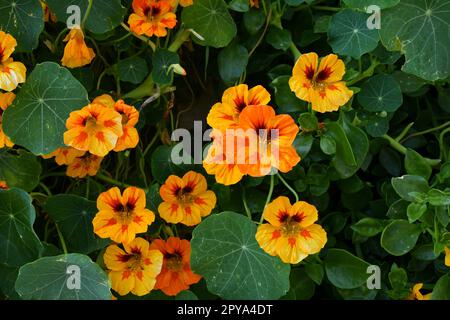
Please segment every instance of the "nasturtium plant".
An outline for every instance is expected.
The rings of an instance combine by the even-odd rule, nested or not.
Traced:
[[[195,300],[355,300],[449,300],[450,272],[450,0],[13,0],[0,0],[0,299],[23,300]]]

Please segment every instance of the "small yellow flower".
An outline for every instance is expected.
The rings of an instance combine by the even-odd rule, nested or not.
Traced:
[[[411,293],[408,297],[407,300],[430,300],[431,296],[431,293],[429,293],[424,295],[419,291],[422,289],[423,285],[423,283],[418,283],[414,285],[411,291]]]
[[[82,157],[86,152],[85,151],[81,151],[71,147],[62,147],[49,154],[41,156],[45,159],[49,159],[55,157],[55,162],[59,165],[67,165],[71,164],[76,160],[74,159]]]
[[[19,62],[14,62],[13,58],[11,58],[11,55],[14,51],[17,44],[16,39],[12,36],[0,30],[0,89],[10,92],[17,88],[18,84],[25,82],[26,76],[26,68],[23,63]]]
[[[449,267],[450,267],[450,249],[447,247],[445,247],[445,265]]]
[[[69,33],[63,41],[67,43],[65,47],[63,57],[61,61],[63,66],[70,68],[76,68],[84,66],[90,64],[95,57],[95,53],[92,48],[88,48],[84,40],[84,36],[83,31],[78,27],[74,27]]]
[[[9,137],[7,137],[3,131],[2,126],[2,116],[4,111],[11,105],[15,98],[16,97],[14,93],[9,92],[7,93],[0,93],[0,149],[6,147],[13,147],[14,143],[11,141]]]
[[[73,178],[83,178],[87,176],[95,176],[100,168],[101,163],[104,158],[87,153],[80,157],[75,158],[71,163],[69,163],[66,171],[66,175]]]

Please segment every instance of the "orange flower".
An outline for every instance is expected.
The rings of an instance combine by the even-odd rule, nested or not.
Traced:
[[[125,190],[122,195],[118,187],[114,187],[107,191],[100,194],[97,200],[97,207],[99,211],[93,220],[94,232],[102,238],[110,238],[116,242],[129,243],[134,240],[137,234],[146,232],[149,225],[154,222],[155,218],[154,213],[146,208],[146,196],[144,190],[134,187],[130,187]]]
[[[83,157],[83,156],[86,152],[75,149],[71,147],[63,147],[57,149],[53,152],[49,154],[41,156],[45,159],[49,159],[55,157],[55,160],[58,165],[67,165],[72,164],[75,160],[77,158]]]
[[[90,64],[95,57],[95,53],[92,48],[88,48],[84,40],[84,35],[82,30],[78,27],[74,27],[69,33],[63,41],[67,43],[65,47],[63,57],[61,61],[63,66],[70,68],[76,68],[84,66]]]
[[[55,14],[52,12],[50,10],[48,6],[45,2],[41,0],[40,2],[44,13],[44,22],[49,22],[50,20],[55,23],[57,22],[57,18]]]
[[[13,147],[14,143],[7,137],[3,131],[2,126],[2,115],[5,110],[11,105],[15,98],[16,97],[14,93],[9,92],[7,93],[0,93],[0,149],[5,147]]]
[[[164,184],[160,189],[160,195],[163,201],[158,208],[159,214],[166,222],[173,223],[181,223],[189,226],[193,226],[199,224],[202,218],[208,216],[216,204],[216,197],[213,191],[207,190],[207,183],[205,178],[200,174],[193,171],[190,171],[181,178],[174,175],[169,176]]]
[[[185,7],[193,5],[193,0],[180,0],[179,3],[182,7]]]
[[[292,118],[288,115],[276,115],[274,109],[269,106],[247,106],[241,113],[239,117],[239,125],[242,129],[253,132],[254,136],[250,139],[249,154],[249,161],[248,174],[254,177],[264,176],[270,173],[273,167],[285,173],[290,171],[301,160],[295,149],[292,145],[298,133],[299,129]]]
[[[9,188],[6,182],[7,181],[0,181],[0,190],[8,190]]]
[[[83,156],[75,158],[72,162],[68,164],[66,175],[73,178],[83,178],[87,176],[87,175],[92,176],[96,175],[100,167],[103,158],[88,153]]]
[[[14,62],[10,56],[14,51],[17,44],[16,39],[12,36],[0,30],[0,89],[10,92],[17,88],[18,84],[25,82],[26,76],[26,68],[23,63],[19,62]]]
[[[123,244],[125,251],[121,249],[116,245],[110,245],[106,250],[103,258],[106,266],[110,270],[108,274],[112,284],[112,289],[123,296],[130,292],[138,296],[148,294],[155,286],[157,276],[161,271],[163,260],[163,256],[161,252],[157,250],[150,249],[147,241],[141,238],[137,238],[128,244]]]
[[[119,137],[123,135],[122,124],[122,116],[113,110],[98,104],[91,104],[78,111],[71,112],[69,117],[66,122],[66,126],[68,130],[64,134],[64,143],[79,150],[88,151],[92,154],[103,157],[116,146]]]
[[[312,205],[302,201],[296,202],[293,206],[287,197],[282,196],[269,203],[263,213],[264,219],[270,223],[260,225],[257,230],[256,239],[263,250],[271,256],[279,256],[284,263],[289,263],[294,264],[298,263],[309,255],[317,253],[322,249],[327,241],[327,237],[326,233],[320,225],[314,223],[318,218],[318,213],[316,208]]]
[[[151,38],[154,35],[158,37],[163,37],[167,35],[167,29],[171,29],[174,28],[177,22],[176,15],[172,11],[172,7],[169,1],[165,0],[133,0],[132,6],[134,11],[134,13],[130,15],[128,22],[132,31],[138,35],[142,35],[144,34]]]
[[[123,134],[119,138],[117,142],[116,147],[112,150],[119,152],[131,148],[135,148],[139,141],[139,135],[137,130],[135,127],[139,120],[139,113],[135,107],[128,105],[122,100],[114,101],[111,96],[107,95],[103,95],[94,99],[93,103],[103,104],[108,107],[112,108],[122,116],[122,124]]]
[[[318,63],[318,55],[312,51],[312,53],[304,54],[300,56],[293,69],[293,74],[289,81],[290,89],[294,91],[297,97],[312,104],[312,109],[319,112],[323,112],[336,111],[341,106],[348,102],[354,93],[347,88],[345,82],[341,81],[345,73],[345,66],[342,60],[339,59],[337,55],[331,54],[321,59],[319,66]]]
[[[445,265],[449,267],[450,267],[450,249],[447,247],[445,247]]]
[[[216,182],[226,185],[230,185],[238,183],[248,172],[248,157],[247,138],[244,134],[240,135],[236,134],[236,131],[232,131],[228,130],[224,133],[214,129],[211,135],[214,139],[206,157],[203,162],[203,166],[207,173],[211,175],[215,175]],[[234,140],[234,147],[230,149],[230,144],[230,140]]]
[[[164,256],[161,273],[157,276],[155,288],[162,290],[167,296],[174,296],[184,290],[188,290],[190,285],[194,284],[200,281],[202,277],[192,272],[190,265],[190,250],[191,250],[189,241],[180,239],[175,237],[170,237],[166,241],[158,239],[153,241],[149,248],[159,250]]]
[[[250,8],[251,7],[259,8],[259,0],[249,0],[250,4]]]
[[[422,289],[423,285],[423,283],[416,283],[411,290],[411,294],[407,297],[407,300],[430,300],[431,298],[432,293],[429,293],[424,295],[419,291]]]
[[[224,130],[228,128],[234,128],[238,126],[239,113],[247,106],[254,105],[266,105],[270,100],[270,94],[265,88],[260,85],[254,87],[249,90],[247,84],[240,84],[240,85],[226,89],[223,94],[221,103],[216,103],[211,109],[208,115],[207,120],[208,125],[215,129]]]

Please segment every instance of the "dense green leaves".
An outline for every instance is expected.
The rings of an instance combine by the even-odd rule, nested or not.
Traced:
[[[89,16],[86,22],[86,28],[93,33],[102,34],[112,30],[119,25],[124,19],[126,8],[123,7],[120,0],[96,0],[92,2],[93,4]],[[65,23],[68,21],[75,11],[68,10],[69,7],[74,5],[79,7],[81,10],[81,18],[83,18],[86,13],[88,6],[88,0],[46,0],[46,2],[50,8],[56,15],[59,21]]]
[[[207,282],[208,288],[211,292],[227,299],[277,299],[286,293],[289,288],[289,265],[283,264],[278,257],[270,257],[261,249],[255,239],[256,225],[242,215],[231,212],[225,212],[209,217],[193,231],[191,262],[193,270],[204,276]]]
[[[35,210],[31,202],[31,198],[27,193],[22,190],[13,188],[7,191],[0,190],[0,248],[0,263],[12,267],[20,266],[39,257],[42,247],[41,243],[33,229],[33,226],[36,216]]]
[[[95,202],[87,200],[81,197],[73,195],[62,195],[53,196],[49,198],[45,205],[45,209],[48,213],[51,219],[58,225],[65,240],[69,251],[78,252],[88,254],[104,247],[109,243],[109,240],[99,238],[94,234],[93,229],[92,221],[95,215],[98,211]]]
[[[239,78],[244,72],[246,68],[248,61],[248,52],[245,47],[235,43],[221,50],[217,58],[219,73],[221,77],[224,82],[231,85],[240,79]]]
[[[152,72],[152,77],[155,82],[159,84],[167,84],[171,82],[173,78],[173,71],[170,67],[171,65],[179,63],[179,59],[178,54],[165,49],[159,49],[153,53],[152,62],[153,67]]]
[[[115,66],[120,80],[128,82],[135,84],[139,84],[144,80],[148,73],[148,67],[146,62],[144,59],[137,57],[133,57],[122,60]]]
[[[14,152],[9,152],[5,150],[0,150],[0,180],[5,181],[8,186],[20,188],[26,191],[31,191],[39,184],[39,180],[42,169],[38,159],[30,153],[24,150],[18,150],[16,155]]]
[[[15,37],[17,41],[17,51],[24,51],[29,52],[38,47],[39,36],[44,28],[43,11],[39,1],[33,0],[0,0],[0,30],[9,33]]]
[[[44,257],[21,267],[15,285],[16,290],[23,299],[41,300],[39,299],[52,300],[111,300],[110,284],[106,273],[95,263],[87,256],[76,253],[51,257]]]
[[[429,191],[429,187],[427,181],[421,176],[411,175],[406,175],[396,178],[392,178],[392,185],[399,196],[408,201],[414,201],[420,199],[421,195]]]
[[[325,259],[325,270],[329,281],[335,286],[342,289],[352,289],[357,288],[366,283],[368,276],[367,269],[370,265],[361,259],[342,249],[330,249]]]
[[[389,253],[395,256],[399,256],[403,255],[407,253],[414,248],[415,245],[421,232],[419,225],[411,224],[407,221],[403,220],[394,220],[384,229],[381,238],[381,246]]]
[[[181,18],[183,22],[187,27],[195,30],[204,40],[197,40],[203,45],[218,48],[227,46],[235,36],[237,32],[236,26],[232,18],[227,9],[226,3],[222,0],[197,0],[193,5],[188,7],[183,10]]]
[[[334,52],[340,55],[350,56],[354,58],[359,58],[365,53],[372,51],[377,47],[379,38],[378,33],[376,29],[370,30],[367,26],[367,20],[369,15],[364,13],[346,9],[334,15],[329,26],[328,33],[329,43],[332,47]]]
[[[403,101],[401,90],[399,85],[393,77],[389,75],[379,74],[366,81],[361,89],[361,91],[358,95],[358,101],[367,111],[377,112],[381,111],[392,112],[398,109],[401,105]]]
[[[52,62],[47,62],[37,65],[20,91],[12,105],[5,112],[3,116],[3,128],[6,133],[14,143],[25,147],[37,155],[47,154],[64,145],[63,140],[63,134],[66,130],[66,121],[70,112],[81,108],[89,103],[86,90],[72,75],[68,70]]]
[[[355,224],[350,227],[356,232],[363,236],[370,237],[377,235],[377,234],[382,232],[384,228],[384,223],[381,221],[377,219],[373,218],[364,218],[360,220]]]
[[[382,17],[383,26],[380,31],[381,40],[388,50],[405,52],[405,63],[402,68],[403,71],[413,74],[430,81],[448,77],[450,73],[450,61],[448,57],[450,45],[450,26],[447,21],[450,21],[450,0],[439,0],[431,2],[427,0],[402,0],[398,5],[383,12]]]

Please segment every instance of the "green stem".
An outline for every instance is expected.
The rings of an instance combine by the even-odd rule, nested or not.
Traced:
[[[448,129],[443,130],[439,136],[439,140],[440,152],[440,158],[445,160],[446,161],[448,157],[448,154],[445,149],[444,141],[444,137],[449,131],[450,133],[450,128],[446,128]]]
[[[270,203],[272,196],[274,188],[274,179],[275,175],[271,175],[270,178],[270,184],[268,196],[267,196],[265,204],[263,211],[261,215],[260,222],[259,222],[261,225],[264,219],[264,212],[268,204]]]
[[[244,208],[249,219],[252,220],[252,217],[251,212],[248,206],[246,198],[246,190],[244,187],[242,190],[242,197]]]
[[[297,193],[287,182],[281,175],[282,174],[278,173],[277,174],[278,177],[281,181],[288,189],[294,196],[295,197],[295,201],[297,202],[299,201],[299,197]]]
[[[291,42],[290,47],[290,49],[292,53],[294,56],[295,61],[296,61],[300,58],[301,54],[301,53],[294,43],[295,42]]]
[[[150,73],[148,77],[144,80],[144,82],[135,89],[127,93],[122,97],[125,99],[127,98],[132,99],[136,99],[138,100],[144,98],[142,97],[150,96],[153,94],[154,82],[151,73]]]
[[[174,40],[168,48],[169,51],[174,52],[178,51],[178,50],[185,41],[189,38],[190,34],[191,33],[189,29],[180,29],[176,35]]]
[[[447,127],[448,126],[450,126],[450,121],[447,121],[447,122],[443,124],[429,129],[414,133],[410,135],[405,139],[404,140],[410,139],[410,138],[422,135],[436,131],[438,131]]]
[[[68,252],[64,238],[61,232],[57,223],[55,223],[56,229],[58,234],[59,240],[60,238],[61,245],[64,252],[64,254],[68,254]]]
[[[362,73],[357,77],[347,82],[347,86],[350,86],[364,79],[373,75],[375,69],[379,64],[379,62],[375,59],[373,59],[370,66]]]
[[[330,11],[337,12],[341,10],[340,8],[325,6],[314,6],[311,8],[318,10],[326,11]]]
[[[44,190],[47,194],[48,196],[52,196],[52,194],[48,187],[43,183],[42,182],[39,184],[42,189],[44,189]]]
[[[414,122],[412,122],[406,126],[402,131],[395,139],[395,140],[400,142],[405,136],[409,131],[414,124]]]
[[[110,184],[115,185],[121,187],[130,187],[131,185],[124,183],[112,178],[105,175],[98,173],[95,177],[98,179]]]
[[[93,0],[88,0],[88,6],[85,14],[81,23],[81,27],[84,28],[84,26],[90,14],[92,8],[93,2]]]

